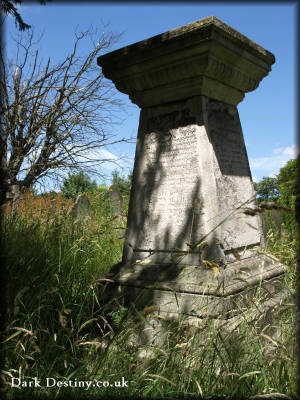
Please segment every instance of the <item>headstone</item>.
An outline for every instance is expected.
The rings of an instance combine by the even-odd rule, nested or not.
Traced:
[[[51,213],[52,214],[54,215],[56,213],[57,205],[57,201],[56,197],[55,197],[50,200],[51,207],[50,205]]]
[[[115,294],[128,304],[132,302],[141,309],[148,305],[156,305],[160,313],[168,316],[184,314],[191,316],[216,318],[221,315],[227,318],[233,317],[245,309],[259,286],[265,297],[280,290],[285,266],[260,253],[263,236],[260,217],[255,211],[255,195],[237,106],[247,92],[255,90],[263,78],[268,75],[275,60],[272,54],[216,18],[208,17],[146,40],[112,52],[98,58],[104,76],[112,80],[120,91],[126,93],[141,109],[125,244],[121,263],[113,267],[107,277],[113,279],[119,288]]]
[[[282,218],[280,209],[272,209],[272,216],[276,226],[277,230],[277,234],[279,239],[281,239],[281,228]]]
[[[108,193],[110,200],[111,206],[113,211],[116,216],[120,216],[122,214],[123,198],[117,186],[115,185],[111,185],[108,189]]]
[[[75,202],[74,203],[70,210],[70,214],[74,217],[76,218],[81,219],[87,216],[90,216],[90,208],[91,208],[89,199],[88,199],[87,195],[78,195]]]

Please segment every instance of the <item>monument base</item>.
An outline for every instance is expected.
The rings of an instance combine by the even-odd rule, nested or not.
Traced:
[[[241,310],[239,314],[229,318],[225,318],[221,315],[216,318],[202,318],[180,314],[161,313],[160,311],[152,311],[153,307],[145,308],[143,314],[144,322],[134,324],[135,320],[130,320],[135,328],[129,338],[128,342],[135,346],[139,346],[143,354],[146,345],[148,352],[145,356],[150,358],[153,354],[151,350],[157,347],[164,347],[169,341],[173,334],[177,335],[178,344],[184,342],[195,334],[199,345],[207,343],[209,337],[212,333],[216,336],[219,331],[226,336],[236,337],[236,340],[241,340],[239,334],[240,330],[255,325],[259,331],[264,333],[276,341],[282,336],[282,315],[287,311],[287,302],[291,308],[291,299],[294,304],[295,293],[287,288],[272,296],[269,300],[253,297],[249,303],[249,308]]]
[[[109,274],[102,278],[100,282],[106,282],[102,288],[100,297],[102,301],[106,299],[116,307],[120,305],[127,308],[131,307],[142,312],[145,308],[150,307],[161,315],[173,319],[181,316],[213,319],[216,318],[229,319],[246,312],[257,299],[261,302],[267,301],[282,291],[284,275],[287,267],[269,256],[262,254],[257,254],[250,257],[235,261],[219,267],[215,264],[197,266],[169,265],[153,265],[138,263],[128,266],[120,264],[116,265]]]

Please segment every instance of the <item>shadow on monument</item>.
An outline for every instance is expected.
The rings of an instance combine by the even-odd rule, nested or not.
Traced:
[[[250,177],[252,179],[246,148],[242,132],[242,129],[237,108],[234,106],[210,99],[206,98],[207,115],[206,128],[209,140],[213,146],[216,158],[221,172],[223,176],[231,176]]]
[[[188,193],[182,193],[181,197],[173,199],[173,206],[168,200],[172,199],[172,183],[176,178],[167,169],[172,167],[177,148],[175,144],[176,138],[176,132],[180,131],[180,135],[188,135],[193,124],[202,122],[197,120],[190,114],[188,109],[177,110],[147,118],[147,110],[142,110],[139,129],[133,177],[132,190],[128,214],[127,235],[125,243],[122,262],[114,266],[106,277],[113,280],[122,273],[135,274],[126,282],[107,285],[107,297],[102,293],[101,297],[111,303],[115,302],[116,308],[118,304],[141,311],[146,307],[151,306],[156,302],[155,296],[158,290],[162,289],[172,294],[175,305],[179,295],[169,286],[175,283],[183,268],[188,265],[195,265],[204,270],[210,267],[201,266],[203,259],[217,263],[224,256],[214,232],[210,232],[210,240],[202,247],[201,243],[207,235],[198,228],[203,225],[202,216],[202,207],[204,200],[201,193],[201,182],[198,172],[194,177],[193,181],[189,186]],[[180,306],[180,313],[188,315],[196,315],[184,298]],[[181,219],[174,225],[176,217],[176,207],[181,209]],[[161,187],[167,188],[166,199],[159,195]],[[143,242],[151,243],[151,247],[143,248]],[[147,260],[151,261],[148,266],[138,262]],[[174,207],[169,213],[163,207]],[[109,290],[121,287],[119,292]],[[156,231],[149,240],[147,235]],[[157,227],[162,225],[164,229],[157,231]],[[183,163],[180,167],[185,168]]]
[[[165,108],[145,109],[141,112],[131,194],[128,215],[127,230],[122,261],[113,267],[104,278],[110,280],[102,286],[99,298],[106,315],[126,309],[142,320],[135,343],[162,345],[166,337],[176,331],[181,318],[200,325],[202,329],[216,322],[223,326],[233,326],[243,319],[243,314],[253,302],[257,290],[261,290],[259,280],[252,287],[251,274],[259,275],[259,271],[253,272],[254,264],[243,262],[238,253],[239,247],[234,247],[238,255],[227,264],[228,256],[232,249],[223,248],[223,231],[223,223],[248,201],[249,187],[249,166],[237,112],[228,106],[204,98],[193,102],[173,104]],[[207,172],[199,167],[195,154],[202,158],[212,146],[213,152],[213,164],[209,173],[214,174],[211,182],[203,175]],[[271,280],[264,284],[261,299],[268,300],[274,291],[282,283]],[[216,185],[218,190],[213,200],[204,196],[208,185]],[[200,147],[196,136],[200,134],[208,139],[211,147]],[[239,221],[228,233],[238,235]],[[207,205],[213,201],[217,202],[217,207],[211,207],[207,216]],[[248,226],[253,222],[250,216],[244,223]],[[226,116],[223,120],[217,117],[219,111]],[[214,215],[216,210],[221,210],[223,214]],[[233,120],[236,131],[229,125]],[[235,261],[238,265],[238,276],[235,268]]]

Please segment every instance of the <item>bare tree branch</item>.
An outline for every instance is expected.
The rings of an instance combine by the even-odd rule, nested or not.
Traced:
[[[1,54],[1,91],[3,95],[0,105],[1,118],[1,147],[5,154],[3,165],[5,178],[13,184],[18,184],[22,187],[28,187],[46,177],[59,176],[61,172],[82,169],[93,171],[104,161],[103,156],[95,157],[95,152],[109,145],[127,141],[129,139],[116,139],[110,130],[121,107],[120,101],[114,98],[114,90],[112,84],[105,80],[96,62],[96,57],[118,39],[118,36],[104,32],[97,41],[94,40],[96,33],[90,30],[76,34],[73,48],[63,61],[53,65],[50,59],[44,65],[40,59],[32,31],[26,39],[23,34],[16,42],[17,47],[16,60],[6,62]],[[89,38],[93,49],[85,56],[79,56],[81,45]],[[89,157],[89,152],[94,152],[93,156]]]

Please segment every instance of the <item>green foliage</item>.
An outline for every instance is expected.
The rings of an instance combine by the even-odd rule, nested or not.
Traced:
[[[274,202],[278,200],[279,196],[279,189],[278,180],[277,178],[269,177],[263,177],[261,181],[257,183],[255,182],[254,181],[254,186],[256,193],[258,202]]]
[[[55,198],[58,194],[56,191],[52,190],[48,192],[44,192],[39,195],[45,198],[49,197],[50,196],[51,198]],[[34,195],[37,196],[37,194]]]
[[[291,208],[292,212],[283,214],[283,225],[287,230],[295,235],[299,228],[296,223],[297,220],[299,224],[299,210],[300,206],[299,197],[300,186],[299,165],[299,156],[295,159],[291,160],[287,162],[286,166],[282,167],[278,175],[278,179],[280,192],[279,204]]]
[[[112,173],[112,184],[117,186],[118,189],[122,195],[129,195],[130,193],[132,182],[132,173],[131,173],[126,177],[121,177],[118,170],[114,170]]]
[[[289,207],[293,207],[297,196],[299,197],[300,183],[299,178],[300,180],[299,172],[300,160],[299,156],[295,159],[291,160],[287,162],[286,166],[282,167],[278,175],[277,175],[280,192],[280,202],[281,204]]]
[[[291,160],[287,162],[285,166],[281,168],[279,174],[277,175],[279,183],[281,190],[284,190],[286,186],[292,187],[295,192],[297,185],[299,186],[299,175],[300,157],[298,154],[297,158]]]
[[[91,181],[90,177],[86,174],[82,172],[80,172],[76,174],[69,174],[68,177],[63,180],[63,185],[62,183],[61,189],[65,198],[70,199],[68,198],[76,199],[76,197],[80,194],[90,192],[98,188],[97,187],[96,181]]]
[[[106,192],[108,188],[106,184],[107,183],[101,183],[98,187],[98,191],[102,192]]]
[[[300,188],[299,165],[299,154],[298,157],[287,162],[285,166],[281,168],[279,173],[275,178],[267,177],[263,177],[261,181],[253,184],[256,191],[257,199],[258,203],[267,202],[276,202],[277,204],[291,209],[291,211],[281,211],[281,228],[294,236],[298,233],[297,220],[299,224],[299,217],[300,201],[299,196]],[[265,215],[265,219],[270,229],[272,217]]]
[[[112,311],[108,313],[108,314],[112,320],[113,324],[116,328],[119,328],[121,323],[124,318],[128,313],[128,309],[122,306],[120,306],[120,308],[116,311]]]

